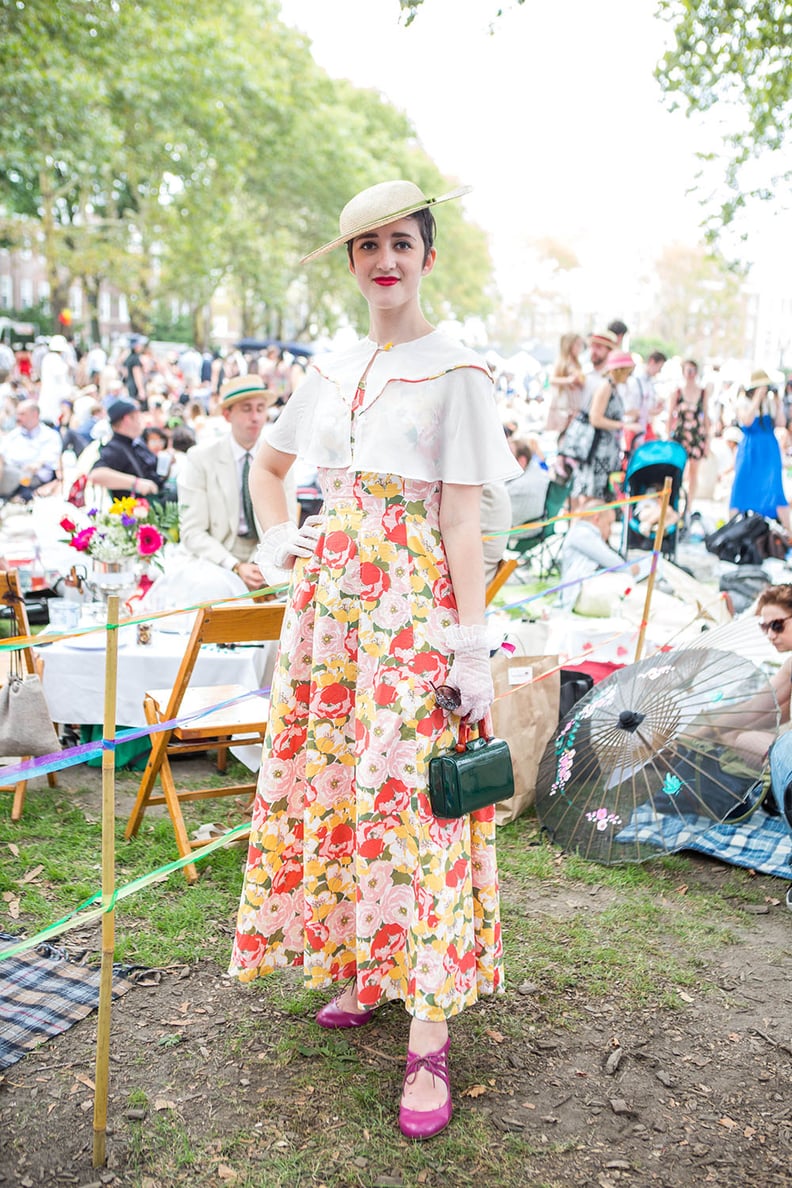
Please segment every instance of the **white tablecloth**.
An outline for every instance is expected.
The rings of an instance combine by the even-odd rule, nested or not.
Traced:
[[[53,720],[58,723],[79,724],[102,723],[104,715],[105,654],[103,632],[37,646],[37,651],[44,663],[43,687]],[[154,631],[151,645],[141,646],[135,642],[135,626],[121,629],[119,639],[116,724],[126,726],[144,726],[143,699],[145,691],[172,687],[185,650],[187,636]],[[269,685],[276,644],[259,646],[240,646],[232,648],[206,645],[200,651],[191,680],[193,685],[241,684],[252,691]]]

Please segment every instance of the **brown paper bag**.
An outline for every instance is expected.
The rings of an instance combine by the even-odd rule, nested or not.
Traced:
[[[537,772],[546,745],[558,728],[560,689],[559,661],[557,656],[507,656],[502,653],[492,659],[492,672],[496,699],[492,708],[492,723],[495,736],[506,740],[510,749],[514,774],[515,792],[513,798],[496,804],[496,825],[502,825],[515,819],[534,803]],[[540,680],[535,679],[553,669],[557,670]]]

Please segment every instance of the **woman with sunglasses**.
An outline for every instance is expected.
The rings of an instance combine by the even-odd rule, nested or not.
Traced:
[[[246,982],[282,966],[303,966],[309,989],[347,982],[339,995],[319,1010],[317,1023],[331,1029],[367,1025],[383,1003],[400,1001],[410,1017],[407,1063],[399,1114],[400,1128],[410,1138],[429,1138],[447,1126],[452,1112],[448,1065],[448,1019],[503,985],[493,808],[455,820],[434,819],[426,790],[429,760],[455,743],[460,715],[478,722],[488,711],[493,695],[484,618],[484,580],[478,508],[483,484],[519,476],[497,414],[489,372],[481,358],[434,330],[420,310],[419,285],[435,266],[433,206],[464,191],[429,199],[410,181],[374,185],[351,200],[340,214],[340,234],[304,261],[346,244],[348,267],[368,305],[369,335],[349,350],[315,359],[258,453],[251,471],[251,494],[265,534],[257,558],[268,583],[291,582],[271,700],[231,972]],[[283,481],[296,456],[318,468],[325,504],[318,524],[298,528],[287,521]]]
[[[772,797],[792,829],[792,731],[790,727],[790,703],[792,699],[792,654],[773,678],[772,684],[781,713],[781,728],[775,740],[771,736],[757,737],[757,742],[764,753],[769,748]],[[756,606],[760,629],[779,653],[792,653],[792,583],[766,587],[759,596]],[[741,735],[744,742],[747,736]]]

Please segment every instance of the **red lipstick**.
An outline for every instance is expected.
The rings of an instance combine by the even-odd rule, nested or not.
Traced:
[[[391,276],[387,276],[385,277],[381,277],[375,278],[375,283],[384,287],[389,287],[397,283],[399,278]]]

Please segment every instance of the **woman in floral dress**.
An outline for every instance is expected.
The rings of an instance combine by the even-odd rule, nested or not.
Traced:
[[[266,532],[257,558],[268,582],[292,578],[271,702],[231,971],[245,982],[284,966],[302,965],[311,989],[349,980],[339,996],[321,1009],[316,1020],[325,1027],[363,1026],[382,1003],[399,1000],[411,1017],[406,1074],[399,1115],[402,1132],[423,1139],[441,1131],[451,1118],[447,1019],[503,985],[493,808],[452,821],[433,817],[427,790],[428,761],[456,741],[458,718],[448,716],[447,685],[460,692],[455,714],[483,718],[493,698],[484,617],[484,582],[479,520],[481,486],[519,475],[497,414],[490,375],[481,358],[433,330],[419,307],[420,281],[435,265],[433,205],[463,191],[432,201],[408,181],[378,184],[356,196],[341,212],[339,237],[305,259],[346,243],[350,268],[369,307],[369,336],[346,351],[318,358],[278,419],[250,474],[254,506]],[[326,504],[319,523],[298,529],[288,522],[282,481],[297,454],[318,468]]]

